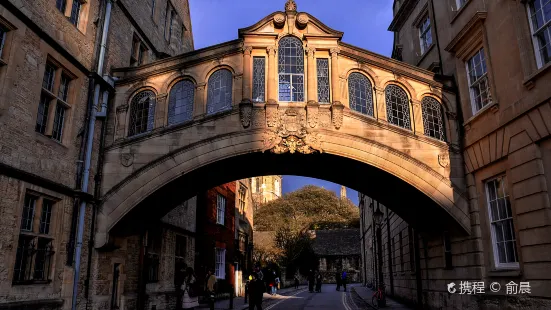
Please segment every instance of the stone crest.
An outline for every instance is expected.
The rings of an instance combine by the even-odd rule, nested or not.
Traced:
[[[278,123],[278,106],[280,106],[276,103],[272,103],[268,102],[265,106],[266,112],[266,116],[267,126],[270,127],[276,127]]]
[[[288,11],[295,11],[297,10],[297,6],[295,1],[293,0],[288,0],[285,5],[285,10]]]
[[[121,163],[124,167],[128,167],[132,165],[133,163],[134,158],[134,154],[130,152],[125,152],[127,153],[121,153],[120,156]]]
[[[318,123],[319,119],[319,104],[313,101],[307,103],[307,117],[308,125],[312,128],[316,127]]]
[[[297,152],[304,154],[310,154],[316,152],[322,152],[320,136],[317,134],[308,130],[305,125],[305,115],[304,110],[296,108],[289,108],[282,114],[279,122],[277,122],[278,126],[275,130],[266,130],[263,135],[264,145],[263,152],[267,150],[277,154],[287,153],[288,152],[292,154]]]
[[[242,125],[244,128],[249,127],[251,123],[252,113],[252,104],[253,103],[248,100],[243,100],[239,105],[240,118]]]
[[[445,153],[443,153],[438,155],[438,161],[440,165],[444,168],[446,168],[448,167],[450,163],[449,154]]]
[[[343,105],[339,102],[334,102],[331,108],[332,112],[332,120],[333,124],[336,129],[340,129],[343,123],[343,113],[344,105]]]

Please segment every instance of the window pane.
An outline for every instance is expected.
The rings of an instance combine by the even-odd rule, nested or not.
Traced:
[[[301,41],[294,37],[288,36],[283,38],[279,41],[278,56],[278,68],[280,85],[279,94],[280,101],[304,101],[304,53]]]
[[[50,99],[43,94],[42,93],[40,100],[38,108],[35,130],[37,132],[44,134],[46,129],[48,113],[49,109]]]
[[[60,12],[65,13],[66,5],[66,0],[56,0],[56,7]]]
[[[56,106],[56,108],[53,127],[52,132],[52,139],[56,140],[60,142],[62,141],[63,125],[64,125],[65,107],[61,104],[59,102]]]
[[[53,202],[48,200],[43,200],[42,211],[40,222],[39,232],[42,234],[49,234],[50,223],[51,221],[51,217]]]
[[[265,57],[253,57],[253,101],[258,102],[265,102]]]
[[[51,65],[47,63],[45,69],[45,71],[43,79],[43,83],[42,87],[47,90],[51,92],[53,91],[54,82],[55,76],[55,68]]]
[[[195,87],[191,81],[187,80],[182,80],[173,86],[170,92],[169,100],[168,117],[168,125],[175,124],[191,120],[193,116],[194,93]]]
[[[213,73],[210,77],[208,83],[207,113],[208,114],[212,114],[231,109],[232,107],[232,81],[233,77],[231,72],[225,69],[221,69]]]
[[[60,85],[59,89],[58,96],[62,101],[67,102],[69,87],[70,80],[66,75],[62,74],[61,77]]]
[[[33,227],[33,222],[36,202],[37,198],[26,194],[24,204],[21,224],[21,228],[20,229],[24,231],[32,231]]]
[[[27,280],[30,280],[31,274],[31,268],[32,258],[34,251],[34,245],[31,238],[26,236],[20,235],[17,248],[16,257],[14,268],[14,272],[13,281],[15,283]]]
[[[41,281],[48,280],[49,276],[50,266],[50,258],[53,253],[52,249],[51,240],[42,238],[38,238],[38,246],[36,250],[35,263],[34,273],[33,280],[37,280]]]
[[[76,26],[78,26],[79,19],[80,15],[81,5],[80,0],[74,0],[72,6],[71,11],[71,15],[69,19],[72,24]]]
[[[5,41],[7,30],[0,26],[0,58],[2,58],[2,53]]]
[[[289,75],[280,74],[279,77],[279,101],[291,101],[291,76]]]
[[[329,68],[328,59],[317,59],[317,71],[318,93],[318,102],[323,103],[329,103],[330,101],[329,75]]]
[[[444,127],[442,115],[442,108],[439,102],[433,98],[429,97],[425,97],[422,101],[422,115],[425,135],[433,137],[440,140],[445,140]]]
[[[155,94],[151,91],[142,91],[133,98],[131,104],[130,111],[130,115],[129,136],[131,136],[147,132],[152,130],[154,123],[155,101]]]
[[[350,107],[353,110],[370,116],[374,116],[373,111],[372,87],[370,81],[363,75],[359,73],[351,73],[348,80]]]
[[[388,85],[385,91],[388,122],[395,125],[402,127],[406,129],[411,129],[410,125],[409,106],[409,101],[407,95],[404,90],[399,87],[395,85]]]

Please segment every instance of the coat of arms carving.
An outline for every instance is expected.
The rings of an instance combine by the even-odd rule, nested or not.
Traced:
[[[443,153],[438,155],[438,161],[440,165],[444,168],[447,168],[449,166],[450,162],[449,154],[445,153]]]

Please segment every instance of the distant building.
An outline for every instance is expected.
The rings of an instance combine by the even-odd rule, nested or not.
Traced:
[[[348,283],[361,282],[361,267],[360,258],[361,254],[360,247],[360,229],[336,229],[334,230],[320,230],[312,231],[314,253],[319,257],[319,270],[324,278],[323,283],[335,283],[336,279],[335,276],[337,272],[341,274],[345,270],[347,274]]]
[[[282,185],[282,175],[274,175],[272,176],[261,176],[252,178],[251,182],[252,186],[253,199],[255,204],[255,208],[260,206],[266,203],[277,199],[281,197]]]
[[[346,199],[347,197],[346,191],[346,187],[345,186],[341,186],[340,194],[340,198],[342,199]]]

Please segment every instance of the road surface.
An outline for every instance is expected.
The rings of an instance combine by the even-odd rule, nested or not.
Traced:
[[[310,293],[306,290],[302,290],[298,292],[290,292],[284,295],[286,296],[279,295],[267,297],[263,305],[263,310],[320,310],[324,309],[333,310],[356,310],[360,309],[354,304],[350,291],[351,286],[347,285],[348,292],[338,291],[336,291],[336,285],[324,284],[321,293]]]

